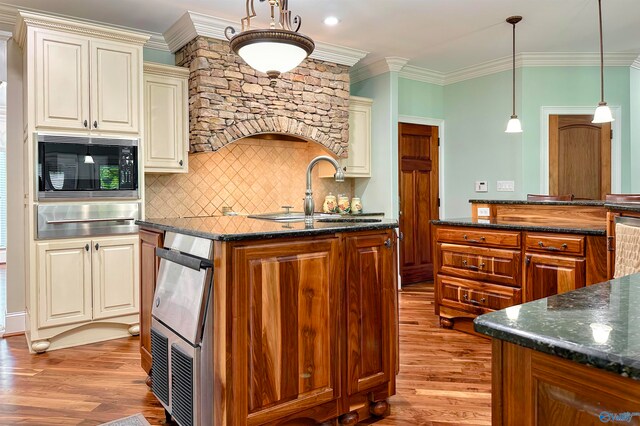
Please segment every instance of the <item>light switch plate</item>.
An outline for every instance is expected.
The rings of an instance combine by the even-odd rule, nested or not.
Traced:
[[[475,191],[478,192],[488,192],[488,185],[487,181],[476,181],[475,184]]]
[[[497,181],[496,190],[499,192],[514,192],[515,190],[515,185],[514,181]]]

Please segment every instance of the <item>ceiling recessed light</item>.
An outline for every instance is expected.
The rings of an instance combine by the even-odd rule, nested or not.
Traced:
[[[338,18],[334,16],[330,16],[324,19],[324,24],[330,26],[334,26],[338,24],[340,22]]]

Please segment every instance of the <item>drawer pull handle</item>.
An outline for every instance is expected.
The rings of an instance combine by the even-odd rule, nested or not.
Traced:
[[[469,239],[467,234],[464,234],[463,236],[464,240],[465,240],[471,243],[481,243],[485,242],[485,237],[481,236],[478,240],[474,239]]]
[[[566,243],[562,243],[561,248],[559,248],[551,246],[545,246],[543,242],[541,241],[538,242],[539,247],[549,251],[558,251],[565,250],[569,247],[568,246]]]
[[[463,298],[465,301],[470,303],[476,305],[484,304],[486,302],[486,298],[482,297],[479,301],[472,299],[469,298],[468,294],[464,294],[463,297]]]
[[[480,265],[479,266],[471,265],[468,264],[467,260],[463,260],[462,262],[463,266],[469,269],[475,270],[479,270],[483,269],[486,265],[484,262],[480,263]]]

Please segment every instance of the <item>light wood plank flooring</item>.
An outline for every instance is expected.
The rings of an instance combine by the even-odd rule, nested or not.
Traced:
[[[164,412],[144,383],[145,375],[139,366],[138,340],[134,338],[118,340],[57,351],[35,356],[29,354],[23,336],[0,339],[0,425],[94,425],[141,412],[153,426],[163,424]],[[388,418],[377,421],[374,425],[490,425],[490,343],[481,338],[438,328],[433,306],[433,287],[426,285],[417,285],[404,290],[400,297],[400,331],[401,371],[397,381],[398,394],[391,399],[392,413]]]

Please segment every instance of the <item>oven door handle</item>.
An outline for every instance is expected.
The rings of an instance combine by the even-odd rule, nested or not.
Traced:
[[[61,224],[84,223],[108,222],[117,221],[132,221],[137,219],[131,217],[118,217],[114,218],[100,218],[78,219],[72,219],[50,220],[45,221],[48,224]]]
[[[212,268],[213,266],[212,262],[206,259],[185,253],[179,251],[161,248],[156,248],[156,255],[162,259],[166,260],[197,271]]]

